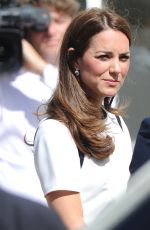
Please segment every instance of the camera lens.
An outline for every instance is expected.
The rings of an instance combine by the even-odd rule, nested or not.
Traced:
[[[0,39],[0,62],[4,62],[8,60],[11,56],[13,51],[11,41],[8,41],[10,40],[5,38],[5,41],[4,39]]]
[[[12,28],[1,28],[0,35],[0,73],[7,72],[12,72],[17,70],[21,67],[22,63],[22,53],[21,40],[21,36],[20,31]]]

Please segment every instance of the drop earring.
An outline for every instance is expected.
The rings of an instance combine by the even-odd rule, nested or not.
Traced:
[[[74,74],[77,78],[80,74],[79,70],[77,69],[75,69]]]

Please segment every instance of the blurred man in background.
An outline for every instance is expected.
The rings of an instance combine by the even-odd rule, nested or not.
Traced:
[[[26,34],[26,38],[27,40],[23,40],[23,50],[24,60],[26,67],[39,74],[43,76],[43,80],[52,88],[56,86],[57,82],[58,70],[57,71],[59,50],[63,36],[66,29],[70,23],[72,19],[78,12],[80,8],[79,2],[76,0],[37,0],[31,1],[33,0],[21,0],[33,5],[33,6],[45,8],[49,10],[51,19],[51,22],[47,30],[43,31],[28,30]],[[36,50],[40,56],[36,55],[35,51]],[[33,46],[35,50],[31,50]],[[27,45],[27,41],[30,43]],[[42,59],[39,58],[42,57]]]
[[[77,14],[80,8],[79,2],[75,0],[38,0],[36,1],[20,0],[21,5],[26,3],[41,7],[46,7],[49,11],[51,20],[47,29],[43,31],[37,31],[31,28],[25,32],[25,37],[22,41],[23,58],[24,62],[22,68],[15,72],[10,72],[0,73],[0,152],[0,187],[5,189],[8,191],[41,203],[47,205],[43,196],[43,194],[34,166],[33,155],[31,147],[24,142],[24,138],[26,135],[28,143],[33,140],[34,135],[38,122],[38,118],[32,113],[36,112],[39,105],[50,97],[57,83],[57,58],[63,35],[71,20],[74,15]]]

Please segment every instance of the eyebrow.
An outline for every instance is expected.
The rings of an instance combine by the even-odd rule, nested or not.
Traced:
[[[109,55],[113,53],[114,52],[106,51],[97,51],[96,54],[102,53],[107,54]],[[121,54],[130,55],[130,51],[126,51],[128,52],[119,53]]]
[[[124,52],[126,53],[122,53],[120,54],[128,55],[129,57],[130,53],[131,52]]]

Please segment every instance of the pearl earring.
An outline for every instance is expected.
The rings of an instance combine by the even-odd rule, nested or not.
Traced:
[[[79,70],[77,68],[74,72],[74,73],[77,78],[80,74]]]

